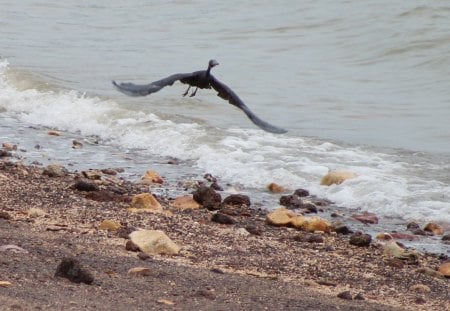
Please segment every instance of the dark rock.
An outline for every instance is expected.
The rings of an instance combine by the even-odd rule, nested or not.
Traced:
[[[400,269],[402,269],[404,266],[405,265],[403,260],[399,258],[388,258],[386,261],[386,265],[388,265],[388,266]]]
[[[118,172],[116,170],[109,168],[105,168],[107,169],[101,169],[101,171],[103,174],[110,175],[112,176],[117,175]]]
[[[415,235],[426,236],[433,235],[420,228],[411,228],[413,229],[408,229]]]
[[[417,304],[424,304],[426,303],[426,299],[423,297],[416,297],[415,301],[413,301]]]
[[[302,208],[303,207],[303,203],[300,197],[296,195],[283,195],[285,196],[281,196],[279,201],[281,205],[282,205],[290,209]]]
[[[251,234],[261,236],[263,232],[263,229],[260,227],[256,225],[249,225],[244,228]]]
[[[224,190],[217,182],[213,182],[210,187],[215,190],[218,191],[222,191]]]
[[[151,257],[147,254],[143,252],[139,252],[138,254],[138,258],[144,261],[150,258]]]
[[[302,234],[294,237],[294,240],[301,242],[316,243],[323,243],[324,241],[323,237],[319,234]]]
[[[77,181],[76,182],[73,186],[76,189],[80,191],[90,192],[99,190],[99,186],[96,183],[86,179],[81,179]]]
[[[140,248],[134,243],[130,240],[129,239],[126,243],[125,248],[127,251],[138,252],[140,251]]]
[[[213,268],[209,271],[219,274],[223,274],[226,273],[222,270],[218,268]]]
[[[347,225],[340,223],[334,224],[333,223],[334,231],[339,234],[347,235],[353,232],[352,231]]]
[[[227,197],[223,200],[223,205],[244,206],[242,205],[250,206],[251,203],[249,197],[246,195],[238,194],[234,194]]]
[[[212,216],[211,221],[216,222],[222,224],[234,224],[235,222],[235,221],[232,217],[222,213],[218,212]]]
[[[339,298],[346,300],[351,300],[353,299],[351,294],[350,291],[345,291],[340,293],[336,296]]]
[[[211,182],[217,182],[217,178],[212,175],[213,174],[208,173],[204,175],[203,178],[208,181]]]
[[[201,289],[196,292],[195,296],[198,296],[206,298],[211,300],[215,300],[216,298],[216,297],[213,290],[205,289]]]
[[[303,207],[302,208],[308,213],[318,213],[318,209],[316,205],[310,202],[306,202],[308,203],[303,204]]]
[[[301,197],[306,197],[310,195],[308,194],[310,194],[308,190],[302,189],[297,189],[296,191],[295,189],[294,195]]]
[[[367,234],[364,234],[360,232],[354,232],[350,237],[349,243],[352,245],[358,246],[361,247],[366,247],[370,246],[371,240],[371,235]]]
[[[0,150],[0,157],[11,157],[12,155],[12,153],[8,151],[4,150]]]
[[[0,211],[0,219],[4,219],[8,220],[11,219],[11,216],[9,215],[10,214],[4,211]]]
[[[414,222],[411,222],[407,224],[407,229],[410,230],[416,229],[420,229],[420,225],[418,223]]]
[[[71,282],[78,283],[92,284],[94,278],[91,273],[82,266],[77,259],[73,258],[64,258],[57,267],[55,275],[57,277],[63,277],[69,279]]]
[[[220,209],[221,199],[221,195],[218,193],[213,189],[209,187],[204,186],[200,186],[193,194],[193,199],[198,203],[209,210],[215,210]]]
[[[450,234],[447,234],[442,237],[442,241],[450,241]]]

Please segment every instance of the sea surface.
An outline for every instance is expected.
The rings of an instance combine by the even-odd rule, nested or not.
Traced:
[[[18,142],[25,159],[43,164],[57,162],[79,169],[103,167],[125,167],[127,178],[138,179],[148,168],[162,172],[168,184],[210,173],[237,191],[249,194],[255,203],[268,208],[277,208],[279,196],[268,194],[264,189],[268,183],[275,182],[289,189],[306,188],[313,194],[330,199],[348,213],[371,211],[390,223],[388,230],[403,230],[407,221],[438,222],[449,228],[450,221],[450,4],[437,1],[244,1],[150,1],[146,0],[104,1],[0,0],[0,142]],[[137,98],[128,97],[112,89],[111,80],[147,83],[175,73],[202,70],[213,57],[221,64],[212,70],[216,77],[231,87],[259,117],[288,130],[287,134],[278,135],[267,133],[254,126],[244,114],[215,95],[212,90],[199,90],[195,98],[182,98],[186,85],[177,83],[147,97]],[[329,187],[320,186],[320,179],[330,170],[351,170],[359,176],[342,184]],[[85,147],[79,150],[71,149],[72,139],[83,140]],[[438,251],[449,252],[448,247],[436,241],[429,241]],[[49,128],[64,132],[62,137],[48,137]],[[179,165],[166,165],[168,158],[178,158]]]

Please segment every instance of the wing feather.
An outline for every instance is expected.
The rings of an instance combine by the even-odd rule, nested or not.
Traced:
[[[233,90],[223,83],[217,79],[212,75],[210,75],[210,86],[218,92],[218,96],[226,100],[231,104],[237,107],[242,110],[253,123],[262,129],[268,132],[279,134],[286,133],[286,130],[272,125],[256,116],[244,103]]]

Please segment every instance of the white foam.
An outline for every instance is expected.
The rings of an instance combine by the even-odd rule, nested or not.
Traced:
[[[276,182],[290,189],[305,188],[318,195],[328,198],[345,207],[372,211],[382,215],[401,217],[405,219],[436,220],[450,222],[450,188],[448,184],[435,180],[432,172],[425,176],[416,176],[417,163],[405,161],[392,154],[377,153],[361,148],[343,147],[330,142],[322,142],[289,135],[275,135],[258,130],[231,129],[224,131],[206,128],[193,122],[179,123],[163,120],[154,114],[129,109],[112,100],[87,96],[75,91],[40,91],[33,89],[18,90],[7,78],[8,65],[6,61],[0,61],[0,111],[29,124],[36,124],[72,132],[79,132],[84,135],[97,135],[113,147],[125,150],[138,149],[143,154],[175,157],[193,162],[200,169],[219,177],[223,180],[249,188],[262,189],[270,182]],[[320,186],[320,178],[330,170],[341,169],[354,171],[359,176],[342,184],[329,187]],[[438,164],[424,162],[420,164],[422,172],[442,169]]]

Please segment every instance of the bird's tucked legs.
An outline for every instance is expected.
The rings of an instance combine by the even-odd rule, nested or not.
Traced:
[[[195,96],[198,89],[198,87],[196,87],[196,89],[191,93],[190,97],[194,97]]]
[[[190,85],[187,89],[182,95],[184,97],[187,95],[191,87]]]

